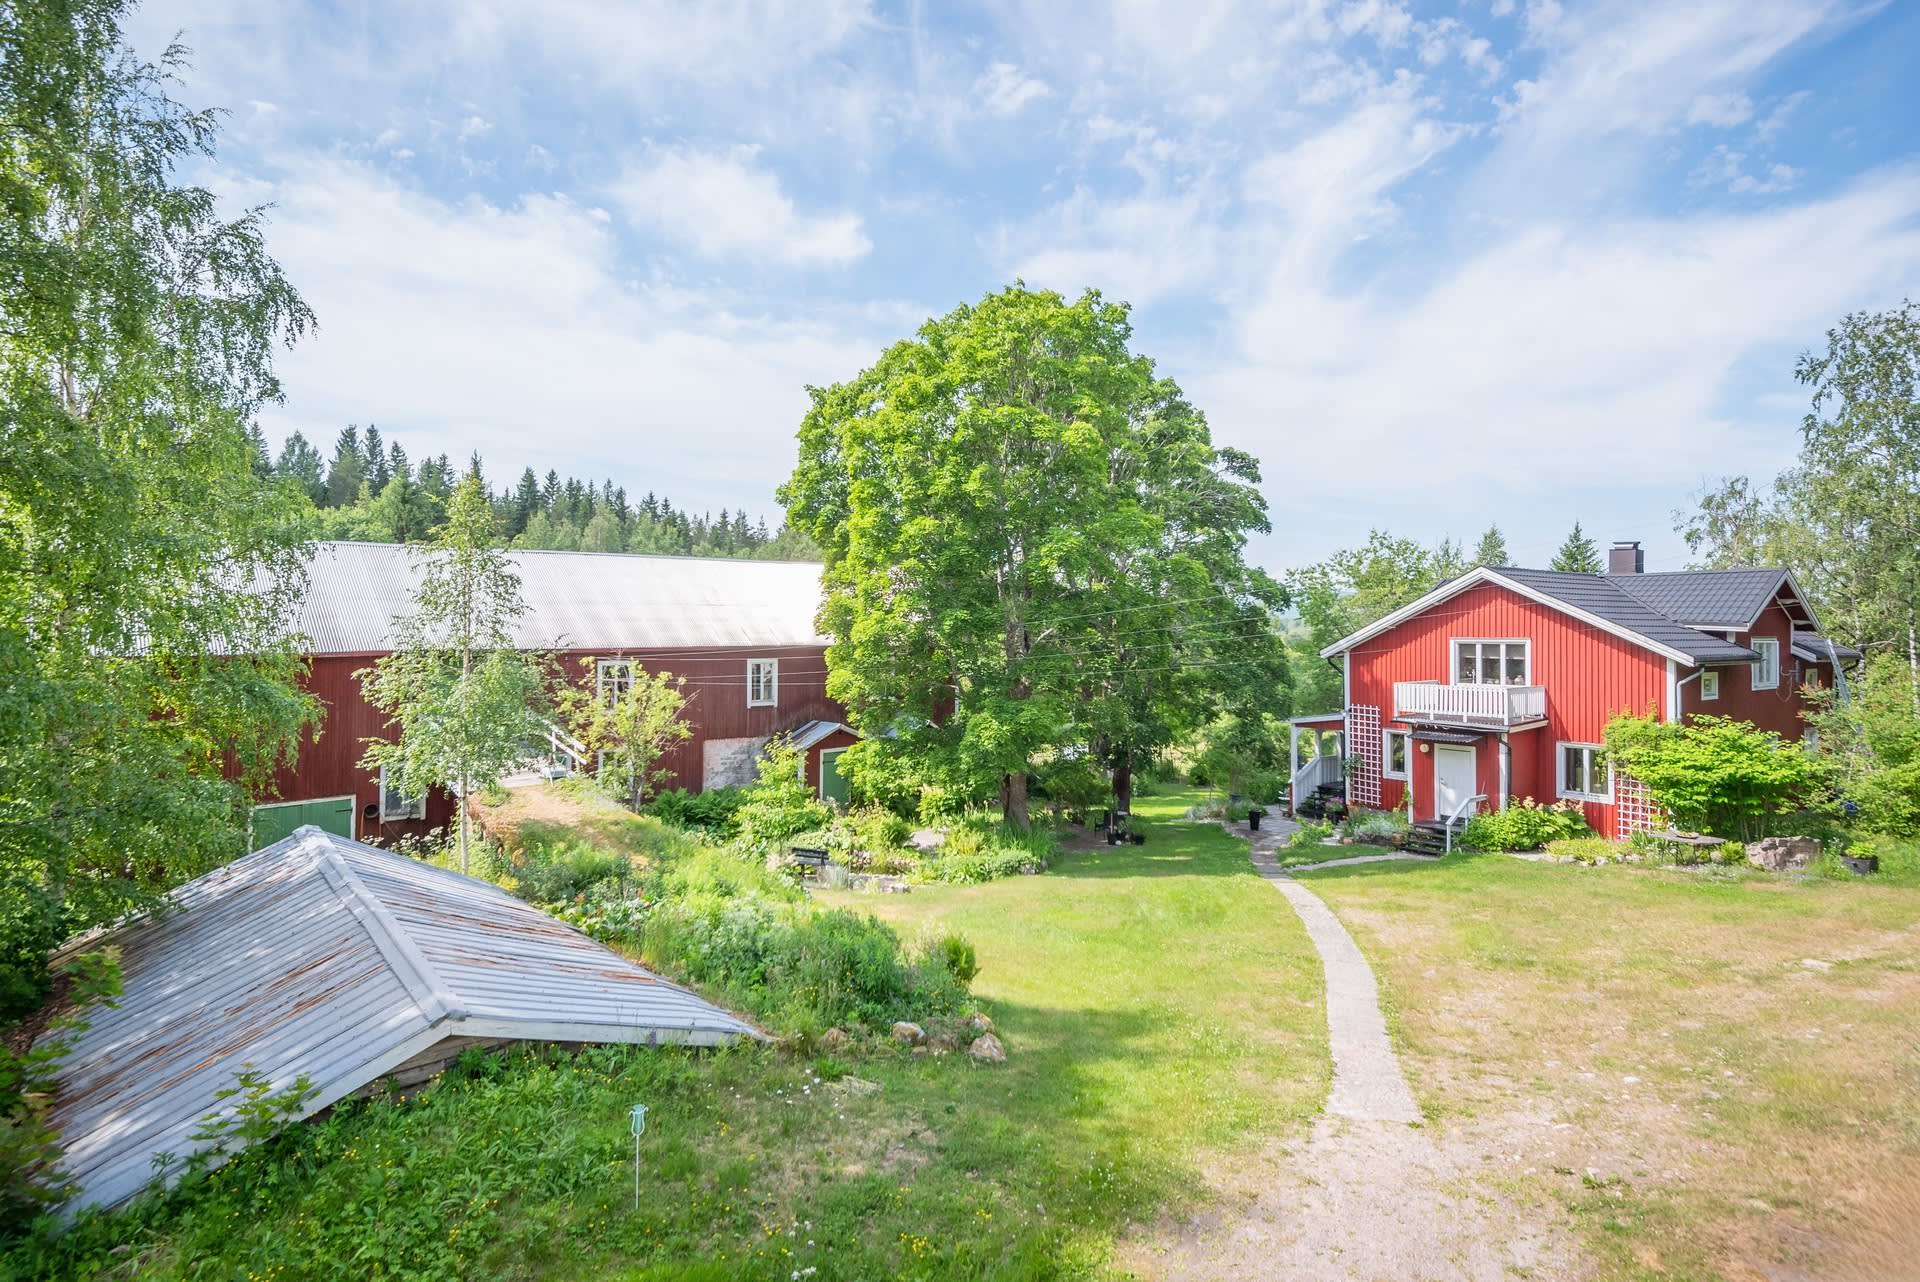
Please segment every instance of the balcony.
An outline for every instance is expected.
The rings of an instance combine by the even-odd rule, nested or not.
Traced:
[[[1434,681],[1397,682],[1394,686],[1394,714],[1395,720],[1497,730],[1542,720],[1546,717],[1546,694],[1544,686],[1449,684]]]

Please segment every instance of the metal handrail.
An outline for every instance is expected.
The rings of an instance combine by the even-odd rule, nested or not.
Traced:
[[[1453,833],[1456,823],[1460,822],[1464,813],[1470,808],[1489,799],[1486,794],[1476,794],[1462,800],[1457,807],[1442,820],[1445,836],[1445,853],[1450,854]]]

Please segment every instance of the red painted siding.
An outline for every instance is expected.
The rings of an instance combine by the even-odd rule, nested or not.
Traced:
[[[1682,689],[1682,710],[1688,716],[1701,714],[1736,718],[1797,740],[1806,728],[1801,716],[1805,703],[1799,690],[1811,678],[1825,685],[1830,679],[1829,664],[1805,665],[1791,654],[1791,623],[1784,609],[1776,604],[1764,611],[1750,633],[1735,634],[1734,641],[1750,645],[1755,638],[1770,637],[1779,642],[1781,661],[1780,681],[1775,689],[1753,690],[1750,665],[1731,665],[1716,669],[1720,674],[1720,697],[1716,700],[1702,699],[1699,679],[1688,680]],[[1683,678],[1693,677],[1692,668],[1681,672]]]
[[[686,718],[694,733],[665,756],[661,765],[671,776],[666,786],[701,788],[702,746],[707,740],[770,736],[814,719],[844,720],[844,709],[826,696],[824,650],[819,647],[784,647],[752,652],[688,650],[631,655],[617,651],[567,651],[557,656],[564,677],[589,683],[595,680],[593,658],[629,657],[649,671],[667,671],[685,679]],[[361,817],[360,837],[391,838],[453,821],[453,799],[437,790],[429,797],[425,821],[380,823],[367,818],[367,808],[378,803],[378,774],[359,766],[367,738],[393,739],[384,717],[366,701],[354,673],[374,662],[378,655],[315,657],[304,686],[324,704],[318,737],[303,746],[293,767],[277,775],[275,796],[261,800],[302,800],[354,794]],[[748,658],[780,660],[776,706],[748,707],[746,694]],[[810,754],[811,779],[817,784],[817,752]],[[837,735],[822,746],[840,746]]]
[[[1559,742],[1598,743],[1608,720],[1621,711],[1661,710],[1666,682],[1666,660],[1644,648],[1495,584],[1480,584],[1355,647],[1349,658],[1349,703],[1380,707],[1383,724],[1393,726],[1393,684],[1397,681],[1452,680],[1451,640],[1458,638],[1530,640],[1530,683],[1547,688],[1547,726],[1511,734],[1511,796],[1551,802],[1555,793],[1555,749]],[[1416,747],[1412,764],[1416,814],[1424,819],[1432,813],[1432,759]],[[1498,796],[1497,737],[1487,736],[1476,749],[1480,791]],[[1590,803],[1587,816],[1601,831],[1612,831],[1610,808]],[[1382,803],[1404,805],[1404,795],[1395,781],[1385,781]]]

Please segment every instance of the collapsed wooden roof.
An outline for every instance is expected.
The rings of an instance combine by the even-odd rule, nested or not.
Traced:
[[[251,1068],[282,1089],[304,1074],[317,1089],[301,1113],[310,1116],[453,1039],[712,1045],[758,1034],[750,1025],[488,883],[309,827],[178,889],[165,909],[69,941],[62,955],[117,945],[124,991],[115,1007],[96,1009],[62,1063],[52,1115],[80,1206],[123,1202],[152,1180],[155,1154],[184,1159],[204,1146],[191,1138],[242,1069]]]

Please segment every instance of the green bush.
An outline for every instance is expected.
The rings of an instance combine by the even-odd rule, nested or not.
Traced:
[[[1594,835],[1578,802],[1562,802],[1543,807],[1528,797],[1504,810],[1484,812],[1469,819],[1461,833],[1463,843],[1480,850],[1501,852],[1535,850],[1551,841]]]
[[[1626,848],[1619,844],[1598,836],[1561,838],[1548,841],[1545,846],[1546,851],[1553,856],[1564,859],[1571,859],[1584,864],[1596,864],[1614,862],[1621,858]]]
[[[756,782],[745,790],[745,797],[733,816],[739,839],[756,848],[769,849],[789,840],[796,834],[827,825],[833,814],[804,781],[804,752],[779,739],[770,743],[759,762]]]
[[[1309,821],[1302,822],[1289,838],[1289,846],[1295,848],[1319,845],[1334,834],[1334,824],[1326,822]]]
[[[659,793],[646,807],[646,812],[683,829],[702,832],[721,839],[732,836],[735,830],[735,815],[746,800],[746,789],[738,787],[721,787],[693,793],[685,789],[675,789]]]
[[[578,900],[607,883],[613,883],[622,896],[634,877],[631,862],[628,857],[585,842],[571,842],[560,845],[529,845],[506,865],[508,886],[518,897],[539,905],[558,904]]]
[[[929,955],[937,957],[954,979],[963,984],[969,984],[978,975],[978,965],[976,951],[973,945],[958,933],[948,931],[935,940],[928,950]]]
[[[1704,716],[1683,724],[1661,722],[1651,717],[1620,716],[1608,725],[1605,735],[1608,755],[1617,766],[1638,779],[1678,827],[1750,840],[1763,835],[1772,817],[1802,806],[1819,791],[1821,770],[1798,743],[1784,740],[1779,734],[1728,718]]]
[[[1345,823],[1345,834],[1352,841],[1379,844],[1390,843],[1405,833],[1408,825],[1404,812],[1357,809],[1351,812]]]
[[[966,885],[979,884],[1010,875],[1031,874],[1045,871],[1047,863],[1027,850],[1015,848],[991,850],[983,853],[961,855],[947,854],[921,860],[914,872],[915,879],[921,882]]]

